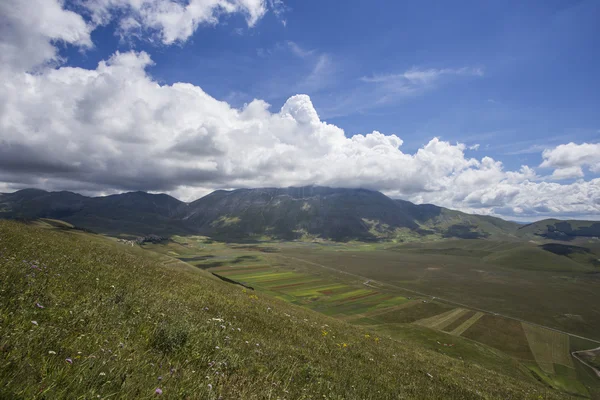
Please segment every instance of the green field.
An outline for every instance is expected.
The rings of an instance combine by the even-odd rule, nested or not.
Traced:
[[[552,327],[597,338],[598,319],[593,318],[596,303],[581,305],[580,298],[598,299],[600,286],[589,273],[589,266],[577,264],[575,268],[571,259],[562,260],[552,253],[544,254],[543,262],[552,262],[545,271],[539,264],[525,268],[521,267],[526,261],[523,243],[479,241],[446,241],[441,243],[393,245],[345,243],[275,242],[241,245],[218,243],[206,243],[206,239],[192,239],[181,237],[166,245],[153,247],[151,250],[163,252],[177,248],[177,257],[198,257],[194,265],[254,288],[258,291],[400,340],[407,337],[446,355],[500,371],[532,376],[550,387],[579,396],[594,397],[600,387],[600,380],[590,379],[588,367],[575,366],[570,353],[574,346],[568,335],[522,322],[514,317],[537,323],[546,322]],[[593,342],[580,343],[576,350],[592,348]],[[492,259],[503,259],[501,264],[492,264]],[[508,260],[520,258],[520,263],[511,264]]]
[[[376,329],[355,327],[347,323],[217,279],[208,272],[175,259],[118,243],[114,240],[44,224],[28,225],[0,220],[0,398],[46,399],[79,398],[154,398],[159,388],[164,398],[325,399],[557,399],[570,397],[551,389],[524,372],[506,355],[457,336],[454,347],[442,347],[442,332],[405,324],[406,329]],[[412,303],[397,295],[334,281],[322,274],[322,284],[308,284],[299,298],[334,307],[351,304],[366,312],[373,312],[378,306],[368,298],[387,295],[390,308]],[[306,271],[296,271],[291,275],[273,266],[279,282],[301,279]],[[459,357],[474,361],[464,363]]]

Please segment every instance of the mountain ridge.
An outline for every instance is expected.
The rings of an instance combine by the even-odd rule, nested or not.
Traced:
[[[139,191],[95,197],[90,197],[67,191],[50,192],[39,189],[25,189],[10,193],[0,194],[0,218],[21,219],[53,218],[63,220],[80,227],[111,235],[143,235],[152,233],[167,236],[175,234],[199,234],[225,240],[240,240],[267,237],[286,240],[305,238],[317,239],[376,241],[382,240],[411,241],[427,238],[451,238],[478,239],[493,238],[514,239],[523,235],[560,238],[561,229],[568,232],[563,236],[594,233],[600,225],[590,221],[578,221],[575,225],[583,228],[572,229],[551,219],[547,229],[544,221],[523,225],[490,216],[470,214],[430,204],[415,204],[405,200],[391,198],[380,192],[361,188],[334,188],[322,186],[306,186],[302,187],[219,190],[187,203],[163,193],[156,194]]]

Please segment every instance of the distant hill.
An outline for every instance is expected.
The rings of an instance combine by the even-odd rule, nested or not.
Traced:
[[[95,197],[91,198],[67,191],[55,192],[50,192],[34,189],[26,189],[13,193],[0,195],[0,218],[23,219],[51,218],[64,220],[76,226],[88,229],[100,233],[115,235],[119,234],[142,235],[152,233],[164,235],[169,235],[177,232],[181,233],[190,232],[181,221],[179,217],[186,210],[187,204],[165,194],[151,194],[143,192],[133,192],[102,197]]]
[[[524,226],[494,217],[468,214],[429,204],[417,205],[404,200],[394,200],[377,191],[310,186],[295,188],[264,188],[227,191],[219,190],[191,203],[184,203],[168,195],[133,192],[101,197],[88,197],[70,192],[50,192],[34,189],[26,189],[14,193],[0,194],[0,218],[23,219],[51,218],[64,220],[76,226],[111,235],[137,235],[156,234],[166,236],[177,234],[199,234],[227,240],[259,239],[264,237],[279,239],[318,238],[342,241],[352,240],[371,241],[383,240],[412,241],[424,238],[511,239],[538,237],[557,239],[583,235],[600,236],[600,223],[550,220]]]
[[[600,222],[596,221],[568,220],[546,219],[522,226],[517,231],[517,235],[522,236],[532,236],[541,237],[547,239],[566,241],[571,241],[578,237],[591,238],[596,237],[600,237]]]

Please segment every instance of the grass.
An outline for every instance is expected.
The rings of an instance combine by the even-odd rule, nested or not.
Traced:
[[[526,364],[536,366],[535,376],[542,381],[558,379],[554,363],[570,366],[570,355],[563,345],[569,346],[567,335],[542,335],[537,347],[551,349],[548,363],[538,353],[535,358],[519,321],[505,318],[494,313],[468,309],[468,305],[508,313],[521,312],[512,315],[547,321],[575,332],[572,326],[594,326],[598,321],[589,317],[593,309],[579,307],[574,300],[587,296],[594,299],[594,281],[587,279],[577,271],[564,276],[564,268],[551,264],[546,268],[537,265],[535,273],[529,269],[516,268],[505,259],[505,264],[490,264],[487,260],[496,255],[517,257],[525,247],[545,254],[543,260],[561,264],[563,258],[569,263],[573,261],[532,245],[515,242],[450,240],[441,242],[394,245],[385,249],[378,245],[295,242],[283,242],[238,246],[219,244],[195,249],[198,254],[213,253],[218,257],[237,260],[243,252],[262,253],[260,260],[245,258],[244,262],[221,266],[209,271],[217,271],[280,299],[395,337],[409,329],[406,323],[418,323],[434,329],[497,349]],[[485,356],[482,352],[457,352],[448,347],[447,355],[479,364]],[[581,383],[581,378],[590,392],[599,383],[586,378],[578,368],[575,373],[564,377]],[[431,295],[442,295],[445,301],[432,301]],[[415,289],[424,294],[416,295],[408,290]],[[454,296],[461,304],[450,304]],[[554,314],[564,306],[564,314]],[[418,335],[417,340],[425,340],[426,335]],[[500,372],[507,373],[507,368],[500,368]],[[561,293],[557,302],[556,289]],[[543,380],[536,371],[545,374]],[[553,385],[560,390],[565,386]],[[583,390],[578,395],[588,395]]]
[[[567,397],[524,376],[487,369],[475,363],[465,363],[421,345],[408,334],[402,341],[388,339],[336,320],[221,281],[200,270],[163,256],[153,255],[96,236],[68,231],[57,231],[0,220],[0,398],[29,399],[80,398],[154,398],[159,387],[165,398],[323,399],[558,399]]]
[[[520,360],[529,360],[533,361],[534,357],[531,351],[524,331],[522,325],[519,321],[497,317],[487,314],[482,316],[479,320],[463,333],[462,336],[490,346],[506,353]]]
[[[274,255],[274,260],[288,260],[292,266],[303,265],[321,271],[333,270],[343,274],[352,274],[381,283],[388,290],[400,292],[404,289],[418,292],[456,302],[458,306],[474,307],[595,339],[600,341],[600,280],[594,272],[600,272],[598,268],[544,250],[532,243],[479,240],[449,240],[445,241],[396,245],[381,245],[367,249],[356,250],[349,244],[343,251],[337,246],[316,246],[308,251],[299,246],[282,246],[280,253]],[[578,246],[594,247],[579,242]]]
[[[460,308],[456,308],[445,313],[421,320],[415,322],[415,323],[429,328],[441,330],[468,312],[468,310]]]
[[[473,325],[481,318],[485,315],[485,314],[481,312],[476,312],[475,314],[458,326],[451,331],[449,332],[453,335],[460,336],[468,329]]]
[[[442,330],[446,332],[452,332],[456,329],[458,328],[473,317],[476,313],[475,311],[471,311],[467,310],[466,312],[461,315],[456,319],[449,324],[445,326]]]

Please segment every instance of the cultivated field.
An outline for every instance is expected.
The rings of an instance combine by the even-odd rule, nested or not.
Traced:
[[[546,387],[530,376],[498,371],[504,358],[492,359],[497,369],[486,369],[441,355],[410,336],[410,329],[402,341],[392,340],[372,330],[355,327],[343,322],[235,285],[228,284],[188,264],[100,237],[70,230],[58,230],[0,221],[0,398],[21,399],[108,398],[113,399],[185,398],[216,400],[222,398],[267,399],[506,399],[560,399],[569,397]],[[343,296],[334,301],[351,302],[350,298]]]
[[[573,267],[572,260],[566,259],[565,267],[561,267],[551,253],[545,259],[554,262],[546,271],[538,264],[525,269],[507,264],[507,259],[523,256],[523,244],[476,241],[452,241],[441,244],[398,246],[385,249],[382,244],[283,242],[268,242],[253,244],[237,244],[215,243],[204,237],[180,237],[165,245],[144,245],[149,249],[173,256],[227,279],[281,299],[363,327],[398,340],[414,340],[435,351],[509,374],[524,375],[533,374],[547,385],[578,396],[593,397],[600,389],[600,380],[591,378],[592,371],[577,360],[575,365],[570,351],[596,347],[594,343],[575,337],[574,342],[567,334],[547,329],[527,322],[544,323],[567,332],[597,337],[596,327],[600,328],[600,320],[593,318],[600,296],[600,285],[584,266]],[[494,258],[502,258],[505,264],[492,264]],[[582,298],[591,302],[581,303]]]

